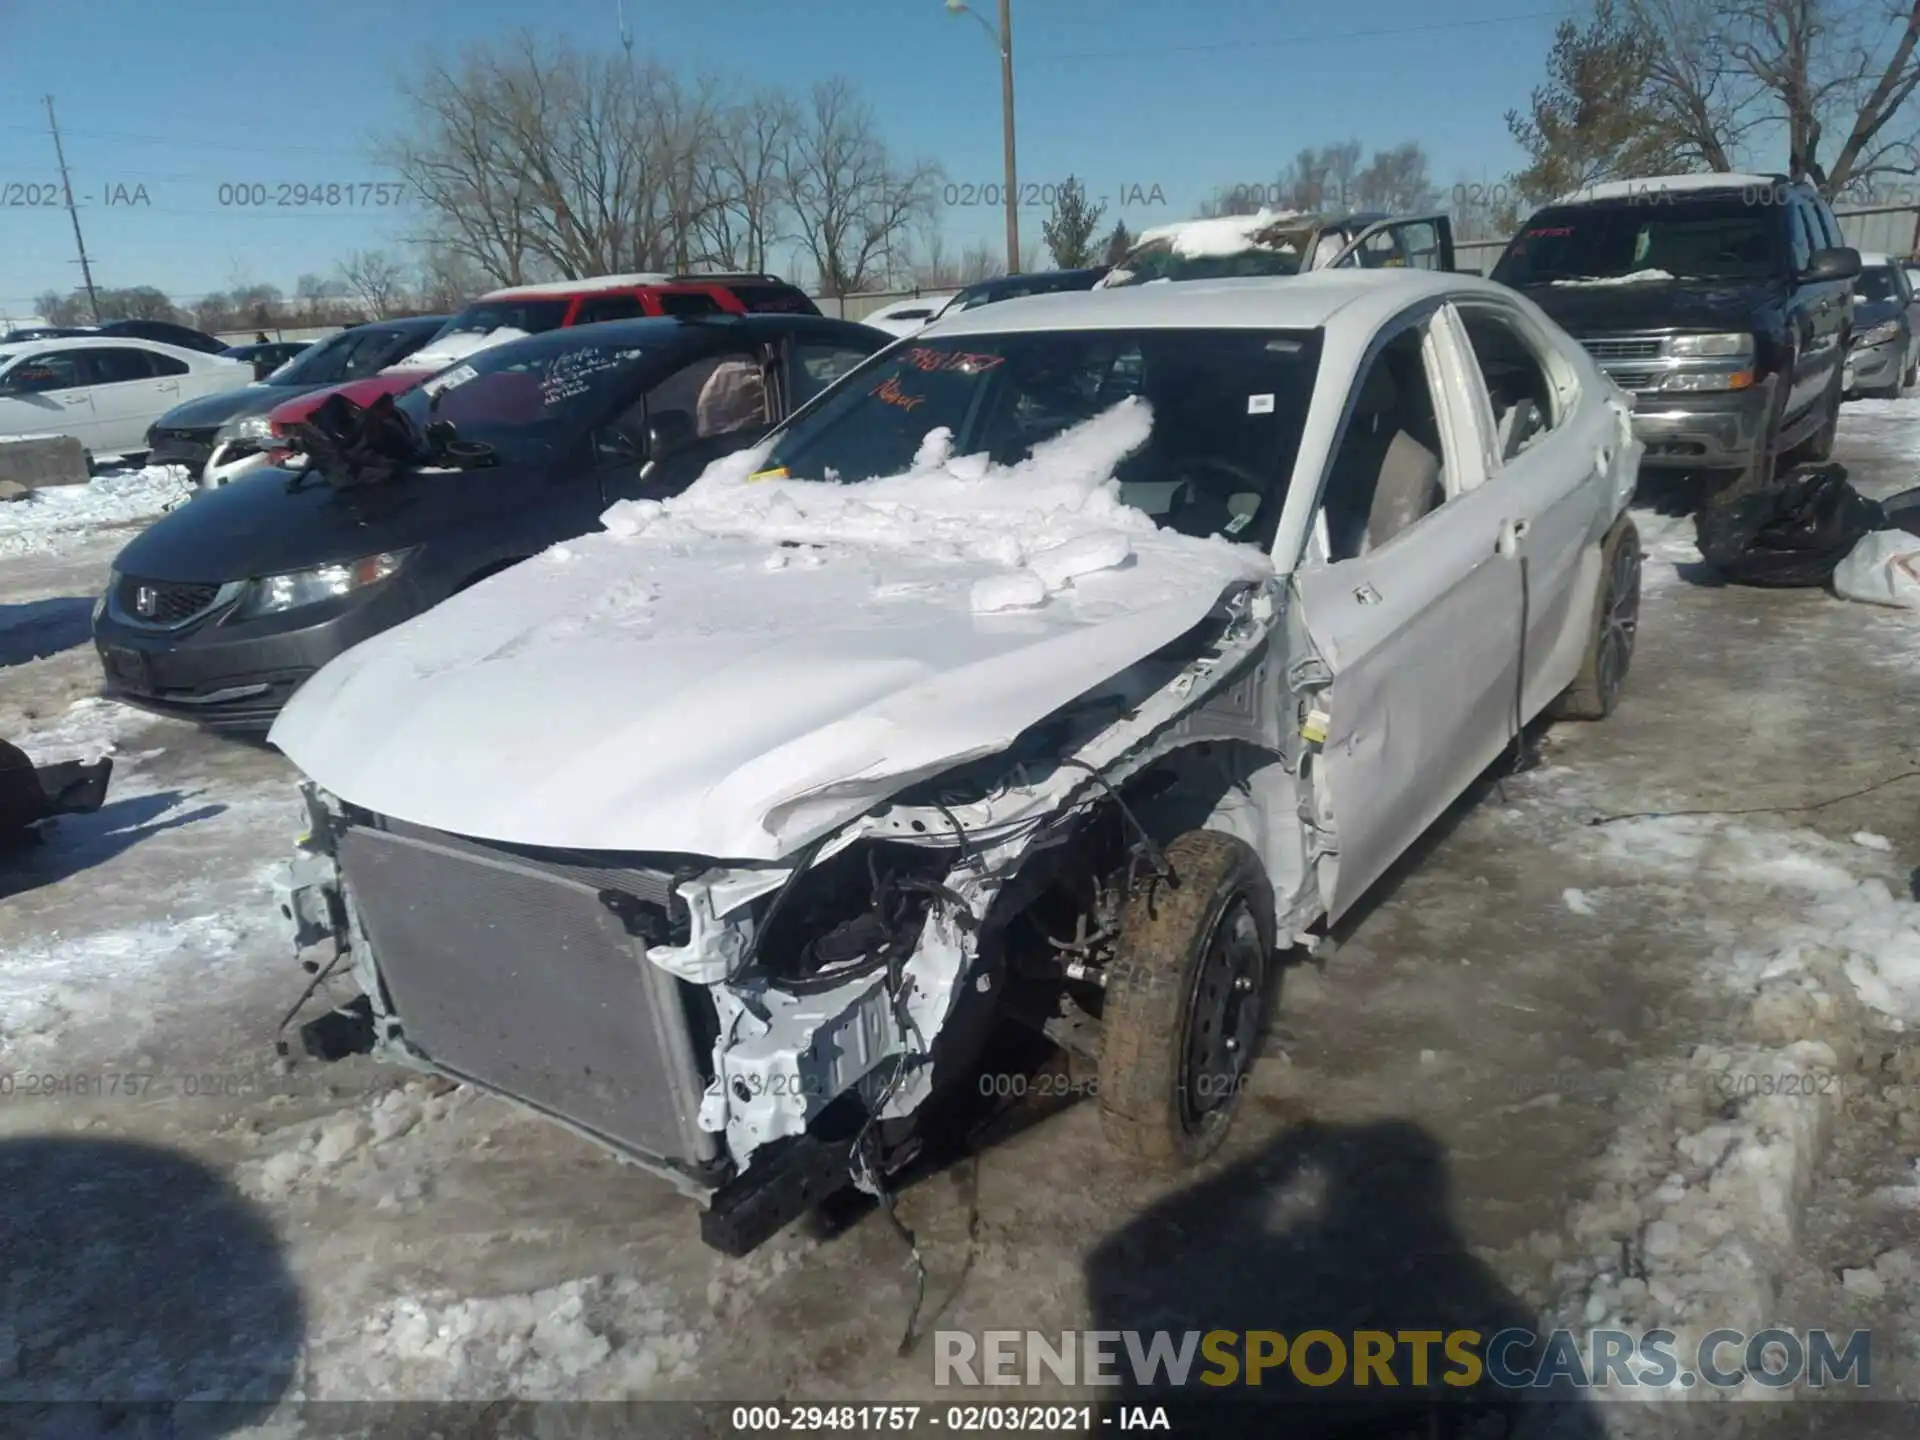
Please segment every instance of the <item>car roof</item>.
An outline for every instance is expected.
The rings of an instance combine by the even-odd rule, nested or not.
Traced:
[[[1084,277],[1097,279],[1112,267],[1104,265],[1024,272],[1019,274],[988,277],[964,288],[961,294],[974,295],[1036,282],[1064,285]]]
[[[687,343],[724,335],[768,336],[812,331],[823,336],[847,336],[851,332],[866,332],[877,344],[898,338],[854,321],[823,316],[775,312],[758,312],[744,315],[722,314],[676,317],[636,317],[554,329],[506,342],[485,352],[513,350],[517,354],[538,353],[544,350],[563,351],[587,344],[603,343],[624,344],[640,347]]]
[[[138,336],[105,335],[58,337],[5,343],[8,355],[24,355],[53,350],[108,348],[133,348],[150,349],[180,358],[196,357],[203,361],[220,360],[226,356],[175,345]]]
[[[1741,172],[1709,172],[1648,177],[1597,183],[1555,198],[1544,208],[1691,192],[1768,188],[1787,183],[1781,177]]]
[[[1064,329],[1188,328],[1205,329],[1309,329],[1321,327],[1350,307],[1361,321],[1383,320],[1400,309],[1432,296],[1465,295],[1512,300],[1515,294],[1505,286],[1464,274],[1399,268],[1321,270],[1290,277],[1257,277],[1153,283],[1104,289],[1058,291],[1016,298],[935,320],[919,338]]]
[[[407,316],[367,322],[345,328],[349,330],[380,328],[403,331],[418,329],[439,329],[454,317],[450,313],[426,316]],[[333,336],[321,337],[328,340]]]
[[[893,301],[876,310],[869,313],[869,317],[888,318],[904,309],[927,308],[937,308],[951,301],[961,292],[953,291],[912,296]]]
[[[670,283],[671,277],[662,273],[643,272],[510,286],[487,292],[478,297],[481,302],[517,298],[570,297],[604,291]]]

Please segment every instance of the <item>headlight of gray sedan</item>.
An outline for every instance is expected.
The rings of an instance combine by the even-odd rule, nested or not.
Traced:
[[[96,599],[92,612],[92,621],[96,627],[106,608],[109,597],[119,584],[121,577],[117,570],[109,568],[104,585]]]
[[[214,438],[215,446],[240,441],[262,443],[271,438],[271,427],[268,417],[264,414],[232,418],[220,427]]]
[[[284,612],[342,596],[381,582],[396,573],[413,552],[409,549],[378,553],[359,559],[254,579],[234,615],[239,619],[250,619]]]

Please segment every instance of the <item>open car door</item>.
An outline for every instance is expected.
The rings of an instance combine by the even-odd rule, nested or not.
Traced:
[[[1444,212],[1423,215],[1391,218],[1374,222],[1360,231],[1323,268],[1351,267],[1370,268],[1413,268],[1452,272],[1456,266],[1450,218]]]

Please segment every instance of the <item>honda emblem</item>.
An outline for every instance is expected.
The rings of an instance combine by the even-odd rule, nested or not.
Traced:
[[[135,605],[136,614],[149,619],[155,615],[157,607],[157,594],[153,587],[146,585],[141,585],[136,588]]]

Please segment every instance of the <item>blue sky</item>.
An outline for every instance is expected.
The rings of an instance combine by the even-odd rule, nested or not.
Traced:
[[[97,284],[156,284],[181,300],[246,282],[291,287],[302,272],[329,273],[350,250],[392,245],[410,229],[404,210],[352,207],[256,212],[220,204],[222,184],[368,183],[388,179],[365,159],[369,139],[405,123],[395,84],[417,58],[527,28],[613,48],[617,43],[615,0],[405,0],[375,6],[362,0],[258,0],[242,8],[205,0],[61,0],[56,5],[0,0],[0,308],[20,314],[37,293],[78,283],[71,228],[63,210],[17,204],[58,178],[40,95],[53,93]],[[1441,184],[1499,178],[1517,159],[1502,119],[1539,80],[1559,0],[1379,0],[1364,9],[1272,5],[1269,0],[1014,0],[1020,178],[1023,182],[1077,175],[1132,227],[1182,218],[1218,185],[1266,182],[1300,146],[1354,137],[1370,148],[1419,139]],[[637,47],[679,67],[798,87],[838,72],[856,81],[894,150],[939,161],[953,187],[997,183],[1001,169],[997,54],[979,25],[931,0],[714,0],[698,6],[627,0]],[[999,212],[979,204],[942,215],[950,249],[1003,234]],[[1165,204],[1118,206],[1133,189],[1164,196]],[[1036,237],[1043,209],[1022,212],[1023,238]]]

